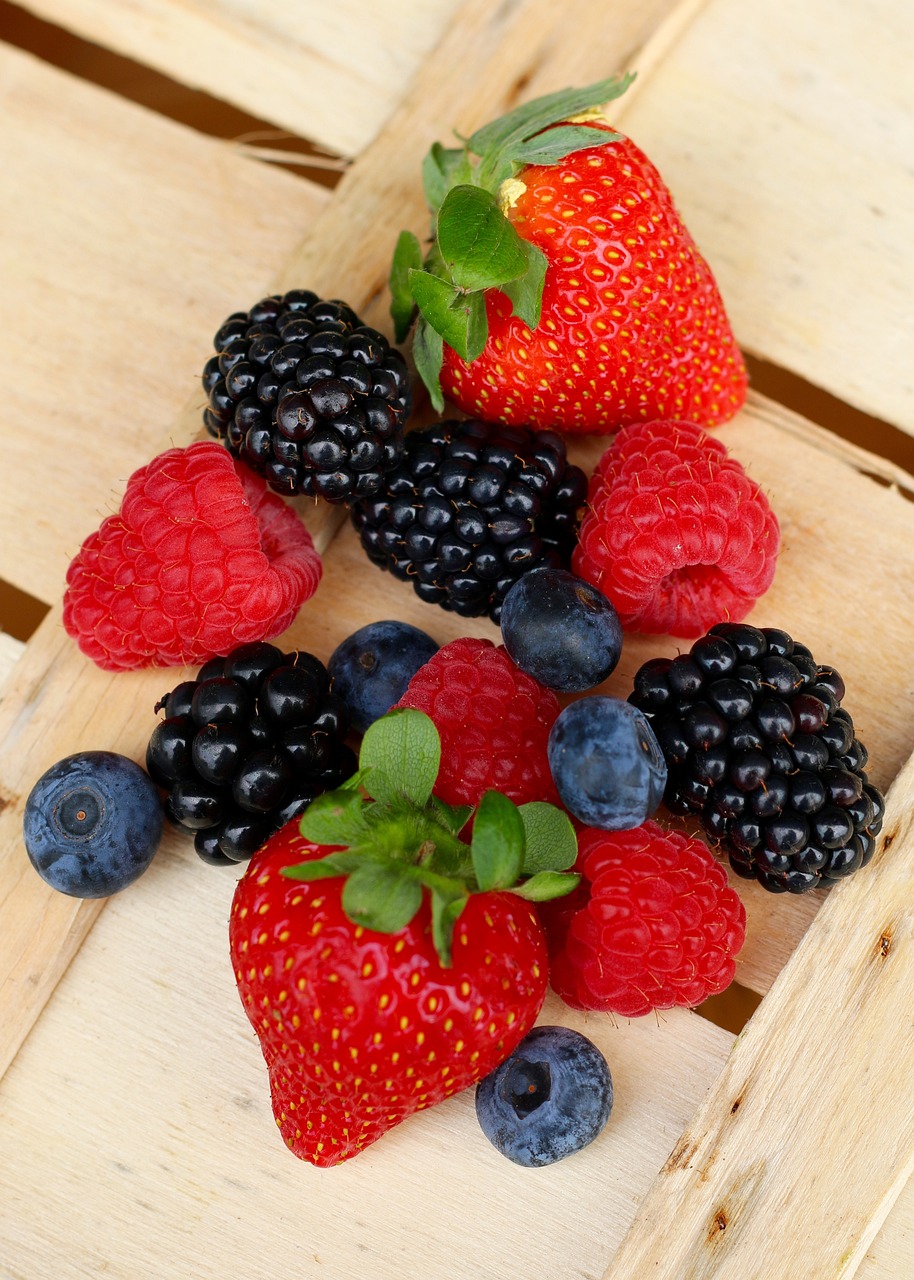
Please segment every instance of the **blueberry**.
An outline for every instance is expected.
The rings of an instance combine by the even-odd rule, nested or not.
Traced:
[[[376,720],[385,715],[404,693],[413,675],[433,657],[439,646],[431,637],[417,627],[397,621],[378,621],[362,627],[340,643],[331,655],[328,665],[334,691],[347,704],[353,728],[361,734]]]
[[[599,685],[615,668],[621,655],[622,631],[615,608],[605,596],[589,583],[560,568],[542,567],[529,572],[516,581],[505,597],[500,620],[503,641],[508,654],[519,668],[547,687],[564,692],[582,691]]]
[[[112,752],[92,751],[72,755],[56,763],[36,782],[26,802],[23,824],[26,851],[37,872],[51,887],[76,898],[103,898],[125,888],[147,869],[160,843],[164,817],[157,790],[147,774],[133,761]]]
[[[477,1085],[475,1100],[477,1118],[484,1133],[497,1150],[514,1162],[525,1167],[541,1167],[557,1161],[585,1147],[601,1133],[607,1122],[613,1105],[613,1089],[610,1071],[603,1055],[590,1040],[574,1030],[557,1026],[540,1026],[533,1029],[507,1059]]]
[[[588,825],[610,830],[626,830],[643,824],[655,811],[662,800],[668,770],[661,750],[646,717],[629,703],[603,695],[593,695],[570,704],[558,716],[549,735],[548,758],[554,781],[564,806],[577,818]]]

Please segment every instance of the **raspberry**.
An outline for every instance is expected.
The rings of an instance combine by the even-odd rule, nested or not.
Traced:
[[[165,451],[131,476],[118,514],[107,518],[86,540],[68,570],[63,615],[65,629],[87,656],[107,671],[196,664],[243,643],[272,638],[286,629],[318,585],[322,562],[305,527],[293,511],[268,491],[264,482],[236,465],[228,453],[213,441]]]
[[[701,635],[718,620],[741,621],[773,581],[780,538],[778,522],[763,493],[721,443],[690,422],[657,421],[625,427],[602,457],[591,480],[588,513],[583,519],[572,563],[573,571],[599,588],[614,603],[625,630],[691,637]]]
[[[727,987],[735,975],[735,957],[745,941],[746,910],[723,870],[699,840],[665,830],[651,820],[637,828],[617,833],[584,827],[579,833],[579,851],[575,869],[582,874],[582,882],[570,897],[540,907],[550,946],[551,980],[554,990],[573,1008],[606,1011],[626,1017],[642,1016],[655,1009],[693,1007]]]
[[[502,647],[496,648],[491,641],[466,637],[445,645],[414,675],[397,706],[417,708],[434,720],[442,741],[442,754],[435,794],[447,804],[476,806],[487,789],[497,789],[518,804],[539,800],[560,804],[547,761],[547,738],[560,709],[555,695],[516,668]]]

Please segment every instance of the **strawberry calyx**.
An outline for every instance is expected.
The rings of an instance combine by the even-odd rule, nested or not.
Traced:
[[[391,312],[398,342],[404,341],[414,323],[413,354],[418,372],[428,388],[433,405],[440,413],[445,405],[439,381],[445,343],[469,364],[482,353],[489,335],[484,292],[495,287],[509,298],[514,314],[533,331],[539,323],[548,260],[542,250],[522,238],[507,216],[516,177],[528,165],[553,165],[576,151],[620,141],[621,135],[588,122],[587,114],[624,93],[634,77],[627,73],[579,89],[569,88],[525,103],[461,140],[462,146],[449,148],[434,142],[423,163],[423,184],[432,219],[430,246],[425,254],[415,233],[402,231],[397,241],[390,274]]]
[[[447,805],[433,794],[441,756],[440,738],[432,719],[414,708],[393,711],[369,727],[363,739],[357,772],[343,787],[316,798],[302,816],[300,830],[305,839],[329,851],[320,856],[283,869],[285,876],[305,881],[345,877],[341,906],[352,923],[387,934],[403,930],[421,908],[424,894],[430,893],[433,940],[442,966],[450,966],[453,927],[472,893],[508,891],[531,901],[545,901],[573,891],[580,877],[569,871],[577,857],[577,839],[569,817],[552,804],[537,801],[518,806],[496,790],[486,791],[477,808]],[[461,838],[471,816],[475,818],[469,843]]]

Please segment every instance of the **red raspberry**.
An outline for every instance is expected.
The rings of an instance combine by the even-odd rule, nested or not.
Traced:
[[[624,629],[696,638],[719,621],[741,621],[772,582],[780,540],[779,525],[763,493],[721,443],[692,422],[657,421],[625,427],[604,453],[591,480],[588,511],[583,520],[572,562],[573,571],[600,589],[614,603]]]
[[[107,671],[153,666],[197,665],[242,643],[273,638],[286,629],[320,582],[321,562],[308,532],[296,514],[266,488],[265,482],[236,465],[226,450],[213,441],[165,451],[131,476],[118,514],[107,518],[86,540],[68,570],[63,616],[64,627],[86,655]]]
[[[518,804],[539,800],[560,804],[547,759],[547,738],[560,709],[555,695],[518,669],[503,649],[486,640],[466,637],[445,645],[414,675],[397,706],[416,708],[428,714],[437,726],[442,742],[442,754],[435,794],[447,804],[476,806],[487,789],[497,789]]]
[[[542,905],[540,912],[549,939],[552,987],[572,1008],[608,1011],[628,1018],[676,1006],[693,1007],[727,987],[735,975],[735,957],[745,941],[746,910],[723,870],[699,840],[665,830],[651,820],[637,828],[617,833],[584,827],[579,833],[579,852],[575,869],[582,874],[582,882],[569,898]]]

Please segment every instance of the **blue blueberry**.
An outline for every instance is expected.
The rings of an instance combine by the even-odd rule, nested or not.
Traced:
[[[53,766],[36,782],[26,802],[23,825],[27,853],[38,874],[53,888],[76,898],[104,898],[126,887],[146,870],[160,843],[164,818],[158,792],[147,774],[130,759],[112,752],[92,751],[70,755]]]
[[[353,728],[362,734],[376,720],[386,714],[405,692],[411,678],[437,651],[439,646],[431,637],[417,627],[397,621],[380,621],[366,625],[345,639],[333,652],[328,664],[334,690],[347,705]]]
[[[643,713],[627,702],[597,694],[570,704],[558,716],[549,735],[548,758],[554,782],[564,805],[576,818],[588,825],[609,830],[625,830],[639,826],[653,814],[662,800],[668,769],[652,729]]]
[[[503,641],[508,654],[519,668],[547,687],[562,692],[582,691],[599,685],[616,668],[622,649],[622,630],[615,608],[605,596],[589,583],[562,569],[542,567],[524,574],[508,591],[503,604],[500,621]]]
[[[478,1084],[475,1097],[476,1113],[482,1130],[499,1152],[525,1168],[549,1165],[585,1147],[603,1131],[613,1106],[613,1088],[610,1070],[603,1055],[590,1040],[574,1030],[558,1026],[541,1026],[534,1028],[502,1064]]]

